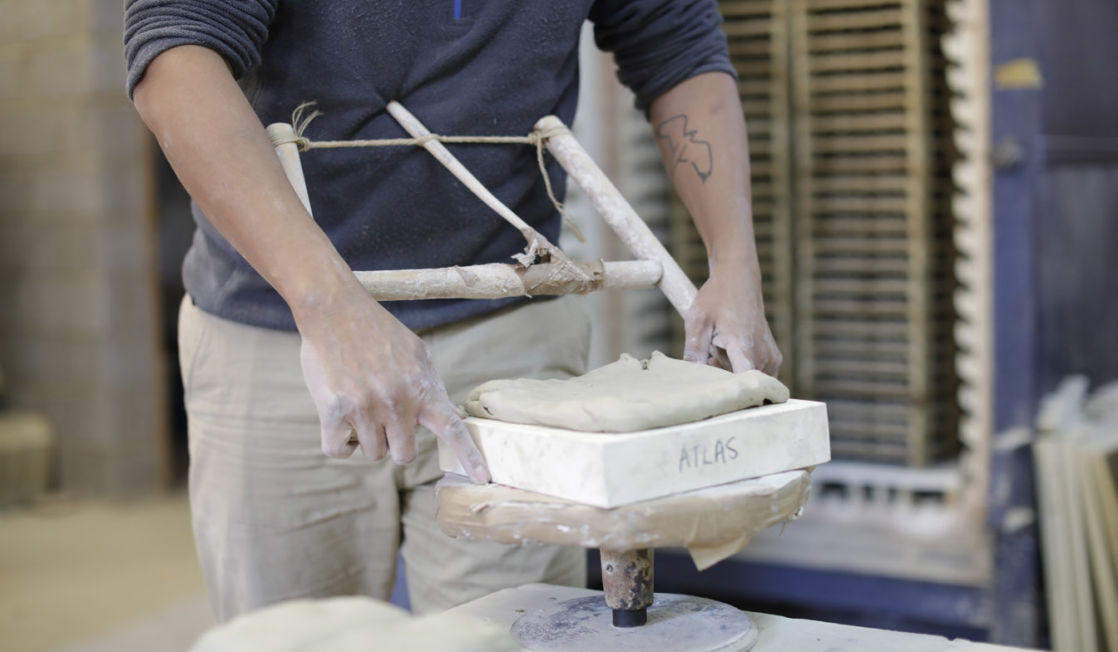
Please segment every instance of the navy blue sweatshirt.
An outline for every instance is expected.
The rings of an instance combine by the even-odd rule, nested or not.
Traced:
[[[620,79],[636,93],[638,107],[646,109],[653,99],[689,77],[712,70],[733,73],[714,0],[438,0],[128,0],[125,4],[125,51],[130,95],[154,57],[174,46],[193,44],[212,48],[226,59],[263,124],[289,121],[296,105],[313,100],[324,114],[310,125],[305,136],[321,140],[389,138],[407,136],[384,109],[388,101],[399,100],[433,132],[450,135],[525,135],[539,118],[553,113],[571,125],[578,94],[578,39],[583,21],[593,21],[597,46],[616,55]],[[340,150],[312,150],[301,155],[314,217],[349,265],[356,270],[400,269],[505,262],[525,248],[522,236],[474,196],[422,148],[365,148]],[[282,299],[193,206],[198,229],[184,263],[184,284],[199,308],[226,319],[267,328],[294,329],[292,314]],[[553,242],[558,238],[560,219],[546,195],[533,148],[525,145],[450,145],[456,156],[500,199]],[[419,330],[485,314],[519,299],[497,300],[435,300],[385,303],[386,307],[408,327]],[[561,197],[566,178],[553,160],[548,171]]]

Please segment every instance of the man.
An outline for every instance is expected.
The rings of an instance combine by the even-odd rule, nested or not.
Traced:
[[[695,0],[528,2],[457,0],[438,2],[132,0],[125,3],[129,93],[194,202],[198,230],[183,267],[188,294],[179,321],[190,440],[190,493],[195,537],[210,595],[219,619],[288,598],[360,593],[386,599],[394,578],[397,547],[404,558],[413,609],[442,609],[508,586],[533,581],[581,584],[585,571],[582,551],[540,546],[511,547],[448,539],[435,527],[432,482],[438,478],[434,435],[452,448],[475,482],[489,476],[454,407],[474,385],[494,377],[574,375],[585,371],[586,317],[567,301],[428,301],[379,305],[368,297],[350,270],[432,267],[506,261],[525,246],[521,238],[418,148],[313,151],[303,158],[315,220],[306,213],[284,175],[261,123],[288,120],[293,106],[312,99],[323,112],[310,133],[331,139],[400,137],[404,134],[383,109],[397,99],[436,133],[464,135],[526,134],[538,118],[553,113],[570,124],[577,98],[577,43],[582,22],[594,21],[598,46],[615,53],[623,79],[657,128],[665,164],[707,244],[713,271],[687,318],[686,358],[704,364],[721,347],[736,371],[756,367],[774,374],[781,361],[764,318],[751,217],[745,128],[715,2]],[[554,242],[560,219],[547,199],[531,147],[467,145],[455,154],[496,195]],[[552,163],[550,174],[562,194],[563,176]],[[367,459],[343,459],[355,450],[355,438]]]

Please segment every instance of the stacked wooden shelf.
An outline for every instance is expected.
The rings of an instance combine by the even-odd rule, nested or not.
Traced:
[[[829,403],[835,456],[896,462],[920,466],[956,452],[957,414],[954,338],[954,247],[952,238],[951,181],[953,123],[949,112],[944,59],[938,43],[947,26],[942,3],[929,0],[795,0],[792,4],[795,169],[797,292],[797,393]]]
[[[750,134],[755,226],[765,285],[766,311],[786,361],[782,375],[796,396],[825,401],[829,406],[834,457],[922,466],[954,455],[958,449],[959,410],[955,334],[956,263],[952,171],[957,159],[946,58],[939,43],[950,26],[942,0],[739,0],[720,2]],[[673,228],[674,251],[687,271],[700,281],[705,277],[705,253],[682,207],[677,207]]]

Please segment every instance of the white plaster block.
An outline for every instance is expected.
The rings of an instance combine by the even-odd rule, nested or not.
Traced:
[[[752,408],[693,423],[629,433],[587,433],[555,428],[510,423],[471,417],[464,421],[487,462],[493,482],[600,507],[613,507],[734,481],[822,464],[830,459],[829,433],[825,404],[794,399],[782,404]],[[440,465],[443,471],[464,473],[450,449],[440,445]]]

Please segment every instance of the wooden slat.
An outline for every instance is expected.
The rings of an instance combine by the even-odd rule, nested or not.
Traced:
[[[732,0],[719,2],[719,9],[723,16],[728,18],[738,16],[763,16],[769,14],[772,9],[772,2],[781,0]]]
[[[821,197],[813,199],[813,204],[816,214],[831,213],[870,214],[876,213],[902,214],[906,207],[904,198],[888,197],[849,197]]]
[[[869,376],[877,378],[891,377],[898,378],[904,378],[908,371],[908,362],[904,360],[897,361],[891,360],[874,360],[870,358],[838,360],[828,360],[820,357],[817,362],[817,366],[821,373],[828,374],[859,376]]]
[[[772,74],[772,65],[770,61],[764,60],[737,59],[734,63],[734,67],[740,77],[745,78],[759,78],[770,82]]]
[[[814,11],[837,10],[848,10],[868,7],[879,8],[883,6],[896,7],[902,4],[899,0],[807,0],[806,6],[808,10]]]
[[[736,61],[739,60],[749,61],[753,60],[770,61],[770,56],[772,48],[771,42],[766,38],[734,38],[728,37],[728,48],[732,58]]]
[[[904,89],[908,76],[902,71],[883,71],[854,76],[850,75],[819,76],[811,81],[811,94],[830,93],[848,93],[900,89]]]
[[[905,151],[909,143],[904,134],[867,134],[855,136],[821,135],[816,134],[811,144],[811,153],[863,152],[870,151],[892,151],[901,152]]]
[[[832,427],[832,456],[837,459],[842,458],[853,459],[872,462],[887,462],[896,463],[898,455],[903,457],[905,448],[904,441],[890,441],[872,437],[867,437],[864,433],[850,440],[844,437],[846,431],[840,427],[837,431]],[[857,435],[859,431],[855,429],[853,432]]]
[[[884,340],[901,340],[907,337],[907,329],[905,323],[898,321],[871,321],[867,320],[857,321],[848,319],[846,320],[826,320],[825,327],[825,332],[830,335],[836,337],[864,338],[871,337]],[[816,310],[812,309],[804,316],[805,320],[814,314]]]
[[[829,53],[812,58],[809,69],[812,73],[845,72],[850,73],[857,72],[863,74],[868,71],[886,70],[903,68],[905,64],[904,50],[886,50],[884,51],[849,53]]]
[[[882,92],[833,95],[818,94],[813,97],[811,107],[814,113],[851,113],[887,110],[891,109],[901,111],[907,109],[905,93],[894,91],[884,91]]]
[[[758,140],[750,140],[749,147],[751,159],[758,157],[771,157],[773,150],[771,140],[756,139]],[[747,129],[748,127],[748,113],[747,115]]]
[[[902,173],[908,171],[908,158],[903,154],[881,154],[872,156],[847,156],[817,157],[814,162],[815,170],[821,174],[849,174],[862,172],[879,173]]]
[[[815,380],[816,397],[860,397],[903,398],[908,399],[912,398],[912,393],[905,383],[892,378],[882,379],[870,377],[856,378],[839,378],[835,379],[822,377]]]
[[[875,296],[883,294],[903,294],[907,287],[905,279],[863,279],[835,278],[831,277],[819,279],[814,284],[817,291],[835,295],[854,294],[860,293]]]
[[[911,407],[903,402],[892,403],[877,401],[861,401],[835,400],[827,405],[828,416],[837,421],[871,420],[882,422],[905,422]]]
[[[832,456],[850,455],[853,450],[867,450],[867,455],[859,454],[857,458],[867,461],[888,461],[896,463],[898,458],[904,460],[904,454],[907,449],[907,433],[910,428],[909,421],[900,424],[889,421],[856,420],[833,420],[830,425]]]
[[[846,254],[854,256],[864,255],[868,257],[875,257],[884,254],[891,254],[901,256],[907,252],[908,238],[871,238],[844,236],[823,238],[816,243],[816,250],[820,255],[835,254]]]
[[[748,99],[742,102],[743,111],[747,119],[755,117],[759,119],[763,117],[771,119],[772,101],[767,99]],[[751,147],[751,154],[756,154]]]
[[[898,29],[875,32],[842,32],[826,33],[813,35],[808,45],[813,55],[818,55],[844,51],[861,51],[870,49],[891,48],[900,48],[904,46],[902,32]]]
[[[813,314],[828,317],[859,317],[872,319],[877,318],[887,318],[902,319],[907,316],[908,306],[905,302],[891,303],[866,299],[860,300],[829,297],[821,297],[817,295],[814,298]]]
[[[853,273],[904,274],[908,271],[907,262],[903,259],[899,258],[863,260],[846,258],[822,257],[814,265],[815,270],[820,274]]]
[[[772,163],[767,161],[759,161],[751,164],[751,173],[754,178],[761,177],[771,177],[774,171],[774,167]]]
[[[768,35],[771,30],[768,19],[761,21],[738,21],[728,22],[723,24],[723,30],[728,37],[753,36],[757,36]]]
[[[810,32],[815,33],[826,31],[879,29],[884,28],[894,28],[903,22],[902,10],[898,8],[886,8],[859,12],[827,13],[809,12],[807,16],[807,28]]]
[[[900,132],[906,129],[907,123],[907,114],[903,112],[889,112],[885,113],[861,114],[851,114],[837,115],[831,114],[812,116],[812,132],[816,134],[824,134],[830,132],[874,132],[889,131]]]
[[[813,236],[818,237],[836,237],[869,235],[899,237],[906,237],[906,228],[902,216],[892,215],[873,217],[864,217],[861,213],[832,215],[821,218],[821,214],[817,209],[813,226]]]
[[[816,333],[814,344],[822,354],[830,355],[845,350],[860,351],[865,347],[872,347],[874,352],[883,356],[900,356],[907,355],[907,333],[899,331],[899,325],[891,322],[879,322],[850,320],[840,321],[830,320],[825,325],[831,331]]]
[[[823,193],[850,196],[856,193],[875,193],[879,195],[889,193],[898,196],[903,196],[908,189],[909,181],[906,176],[864,176],[848,175],[843,177],[823,177],[813,180],[812,189],[816,194]]]

